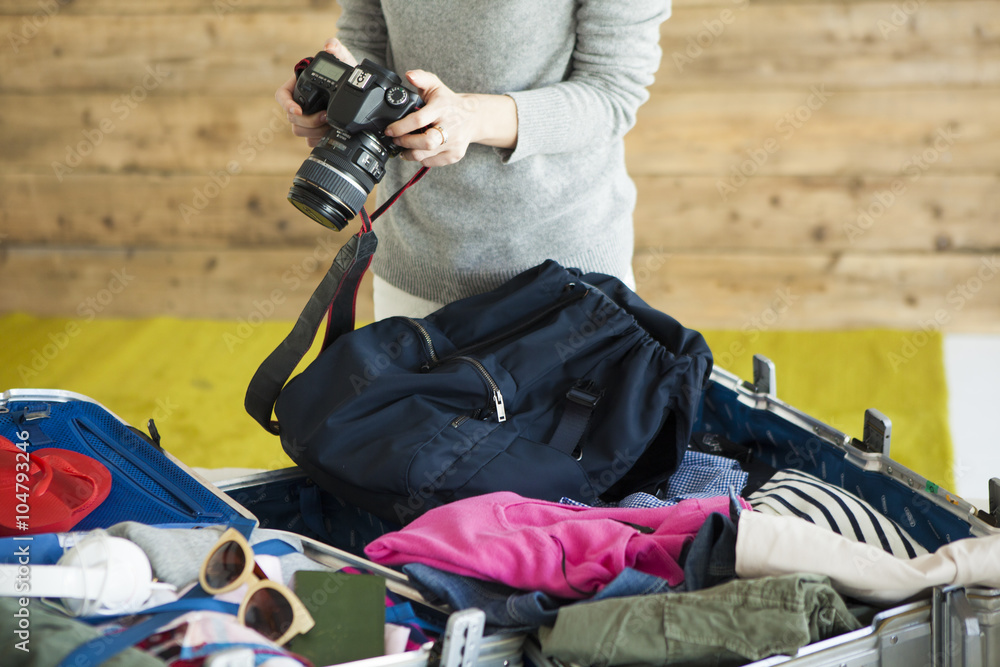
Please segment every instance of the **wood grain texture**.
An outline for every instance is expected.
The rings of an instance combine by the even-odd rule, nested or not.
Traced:
[[[687,250],[708,249],[750,252],[761,250],[851,251],[984,252],[1000,248],[1000,175],[940,175],[931,172],[891,176],[757,176],[724,202],[719,195],[716,178],[697,176],[637,176],[636,247],[642,249],[661,247]]]
[[[1000,248],[1000,175],[941,175],[927,173],[914,180],[905,174],[895,177],[756,177],[725,203],[718,195],[715,178],[708,176],[637,176],[636,245],[638,249],[762,251],[841,251],[984,252]],[[228,182],[203,175],[86,172],[67,176],[62,183],[45,174],[0,176],[0,231],[8,244],[96,247],[198,248],[309,247],[325,231],[292,207],[285,198],[291,182],[289,175],[232,174]]]
[[[160,15],[56,15],[29,38],[16,36],[31,33],[24,28],[24,17],[0,16],[0,34],[7,35],[9,65],[0,70],[0,91],[43,95],[56,90],[82,92],[126,92],[150,67],[171,73],[162,93],[186,95],[210,95],[255,94],[268,88],[271,92],[292,75],[295,63],[303,57],[314,55],[336,31],[337,11],[308,9],[274,14],[247,12],[220,15],[213,12],[177,12]]]
[[[332,234],[296,210],[286,199],[291,182],[291,175],[229,174],[189,175],[169,174],[96,174],[92,173],[71,174],[61,183],[46,175],[13,175],[0,177],[0,232],[10,244],[116,248],[123,247],[169,248],[284,247],[307,247],[315,244],[319,235]],[[344,238],[358,227],[354,223],[340,233]]]
[[[0,253],[0,281],[13,288],[0,292],[0,312],[25,311],[41,315],[68,315],[91,319],[95,317],[148,317],[160,315],[190,318],[217,318],[245,321],[280,319],[294,320],[328,268],[343,241],[324,234],[311,247],[288,250],[188,250],[183,252],[155,249],[123,249],[89,250],[53,248],[19,248]],[[372,317],[370,298],[359,297],[358,320],[370,321]]]
[[[906,3],[886,2],[828,3],[773,3],[725,2],[707,6],[678,3],[661,30],[664,58],[653,91],[714,87],[807,86],[815,83],[818,72],[828,84],[841,88],[955,87],[996,84],[1000,78],[1000,26],[990,0],[961,0],[947,3],[926,2],[917,12],[905,12]],[[99,3],[72,3],[53,16],[0,14],[0,34],[8,35],[10,65],[0,72],[0,91],[40,94],[51,90],[116,91],[135,69],[158,64],[172,70],[177,89],[211,95],[250,93],[258,80],[279,83],[290,76],[293,62],[316,51],[334,32],[339,6],[291,5],[285,9],[230,0],[159,6],[149,3],[122,3],[122,7],[100,9]],[[267,42],[267,49],[246,49],[246,44]]]
[[[751,91],[702,92],[655,97],[640,109],[638,123],[626,137],[627,161],[633,175],[713,175],[739,189],[739,173],[749,179],[759,174],[792,175],[899,174],[906,171],[957,173],[993,172],[1000,156],[1000,89],[969,88],[943,95],[936,91],[836,91],[818,86],[796,91]],[[282,110],[274,103],[271,88],[257,96],[216,98],[209,104],[202,98],[147,93],[33,96],[8,95],[0,119],[0,140],[5,156],[0,173],[47,172],[57,178],[78,171],[132,171],[207,172],[234,167],[246,173],[293,174],[308,151],[303,142],[292,136]],[[58,109],[63,122],[52,125],[53,109]]]
[[[831,254],[804,252],[785,254],[703,253],[639,253],[635,263],[638,293],[681,320],[708,329],[722,328],[746,330],[861,328],[865,327],[915,329],[933,321],[939,321],[938,327],[976,331],[993,329],[1000,304],[1000,253],[977,254],[931,255],[916,253],[851,253]]]
[[[88,0],[84,1],[68,0],[6,0],[0,7],[0,15],[23,16],[41,21],[42,17],[75,16],[136,15],[154,17],[175,14],[209,14],[223,16],[231,14],[254,13],[279,13],[283,15],[318,9],[337,11],[339,7],[334,0]],[[687,3],[698,3],[706,0],[681,0]]]
[[[82,172],[200,172],[207,178],[215,171],[293,174],[309,151],[304,142],[292,135],[284,113],[273,100],[273,87],[257,96],[241,98],[221,97],[208,100],[197,97],[158,96],[156,89],[144,96],[127,90],[120,94],[29,96],[7,96],[0,118],[0,140],[6,158],[0,166],[0,173],[47,173],[57,180]],[[54,109],[58,109],[61,122],[53,125]],[[141,88],[141,76],[135,83]]]
[[[1000,283],[992,274],[1000,238],[1000,4],[990,0],[929,0],[912,3],[876,0],[678,0],[662,31],[663,62],[626,143],[627,160],[637,188],[635,268],[641,296],[692,326],[717,329],[882,327],[916,330],[932,321],[951,331],[1000,331]],[[51,315],[219,317],[245,323],[251,317],[293,318],[319,279],[320,265],[347,237],[318,227],[287,204],[286,189],[309,149],[292,134],[272,95],[296,61],[334,34],[339,7],[331,0],[140,0],[11,0],[0,5],[0,31],[5,37],[0,76],[0,275],[0,312],[19,310]],[[368,283],[359,302],[370,309]]]
[[[818,82],[796,91],[754,90],[703,91],[654,97],[640,109],[638,123],[626,138],[628,167],[636,175],[661,175],[681,173],[714,174],[740,188],[737,171],[750,178],[758,174],[795,175],[897,174],[916,165],[921,172],[971,173],[994,170],[1000,151],[1000,119],[1000,89],[965,88],[945,94],[936,90],[876,91],[837,91]]]
[[[709,6],[677,3],[671,19],[663,24],[661,44],[665,54],[653,91],[702,88],[779,86],[796,87],[814,85],[818,78],[837,88],[899,89],[917,87],[952,88],[996,84],[1000,78],[1000,22],[991,1],[972,1],[907,3],[903,2],[819,2],[764,3],[756,1],[719,3]]]
[[[634,261],[638,293],[654,306],[673,315],[690,327],[710,329],[818,329],[867,327],[917,329],[930,322],[967,331],[991,331],[1000,307],[1000,253],[935,255],[916,253],[798,253],[680,252],[650,250],[639,253]],[[9,288],[0,292],[0,312],[26,311],[42,315],[76,315],[84,318],[166,316],[231,319],[235,321],[295,319],[341,243],[326,235],[309,248],[285,250],[80,250],[24,248],[10,249],[0,256],[0,281]],[[359,297],[359,321],[371,319],[370,286],[366,285]]]

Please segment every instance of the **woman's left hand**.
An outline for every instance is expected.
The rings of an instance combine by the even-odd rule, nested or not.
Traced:
[[[470,143],[484,143],[488,145],[513,148],[516,143],[517,123],[516,106],[510,97],[499,95],[458,94],[443,84],[435,74],[421,70],[413,70],[406,73],[407,78],[424,100],[424,106],[387,127],[385,133],[406,150],[399,155],[404,159],[420,162],[423,166],[432,167],[456,163],[464,157]],[[483,127],[491,127],[492,133],[483,133]],[[499,127],[502,137],[493,137]]]

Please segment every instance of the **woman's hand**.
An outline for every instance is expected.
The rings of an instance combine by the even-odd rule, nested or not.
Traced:
[[[387,126],[385,133],[398,145],[406,149],[400,156],[405,159],[419,162],[426,167],[450,165],[463,158],[471,142],[503,148],[515,148],[517,139],[517,120],[516,105],[511,97],[500,95],[457,94],[443,84],[436,75],[422,70],[414,70],[406,73],[407,78],[424,100],[424,107]]]
[[[313,148],[329,129],[326,119],[326,111],[322,110],[311,115],[303,115],[302,108],[293,100],[293,92],[297,77],[293,76],[275,91],[275,98],[278,103],[287,113],[288,120],[292,125],[292,130],[294,135],[306,138],[309,146]],[[357,61],[347,48],[335,38],[330,38],[325,45],[325,51],[351,66],[357,65]]]

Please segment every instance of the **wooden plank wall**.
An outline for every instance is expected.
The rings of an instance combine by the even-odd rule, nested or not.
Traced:
[[[676,0],[673,17],[662,26],[664,58],[652,94],[627,142],[629,166],[639,189],[636,270],[640,295],[693,327],[741,329],[924,328],[941,326],[952,331],[1000,331],[1000,4],[993,0]],[[294,317],[347,233],[327,232],[285,202],[288,183],[309,149],[291,135],[272,94],[299,58],[312,53],[335,31],[336,5],[329,0],[5,0],[0,12],[0,271],[0,312],[23,311],[46,315],[207,317],[255,320]],[[360,318],[371,317],[363,294]]]

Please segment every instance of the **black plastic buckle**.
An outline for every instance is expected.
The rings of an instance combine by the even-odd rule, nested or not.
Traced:
[[[592,380],[578,380],[576,384],[570,388],[566,395],[568,400],[587,409],[588,411],[587,419],[589,419],[589,412],[593,410],[603,395],[604,390],[597,391],[595,384]],[[578,445],[572,452],[572,457],[578,461],[582,459],[582,446]]]
[[[597,391],[594,382],[590,380],[580,380],[567,392],[566,397],[571,401],[585,407],[592,409],[595,407],[603,395],[603,390]]]

